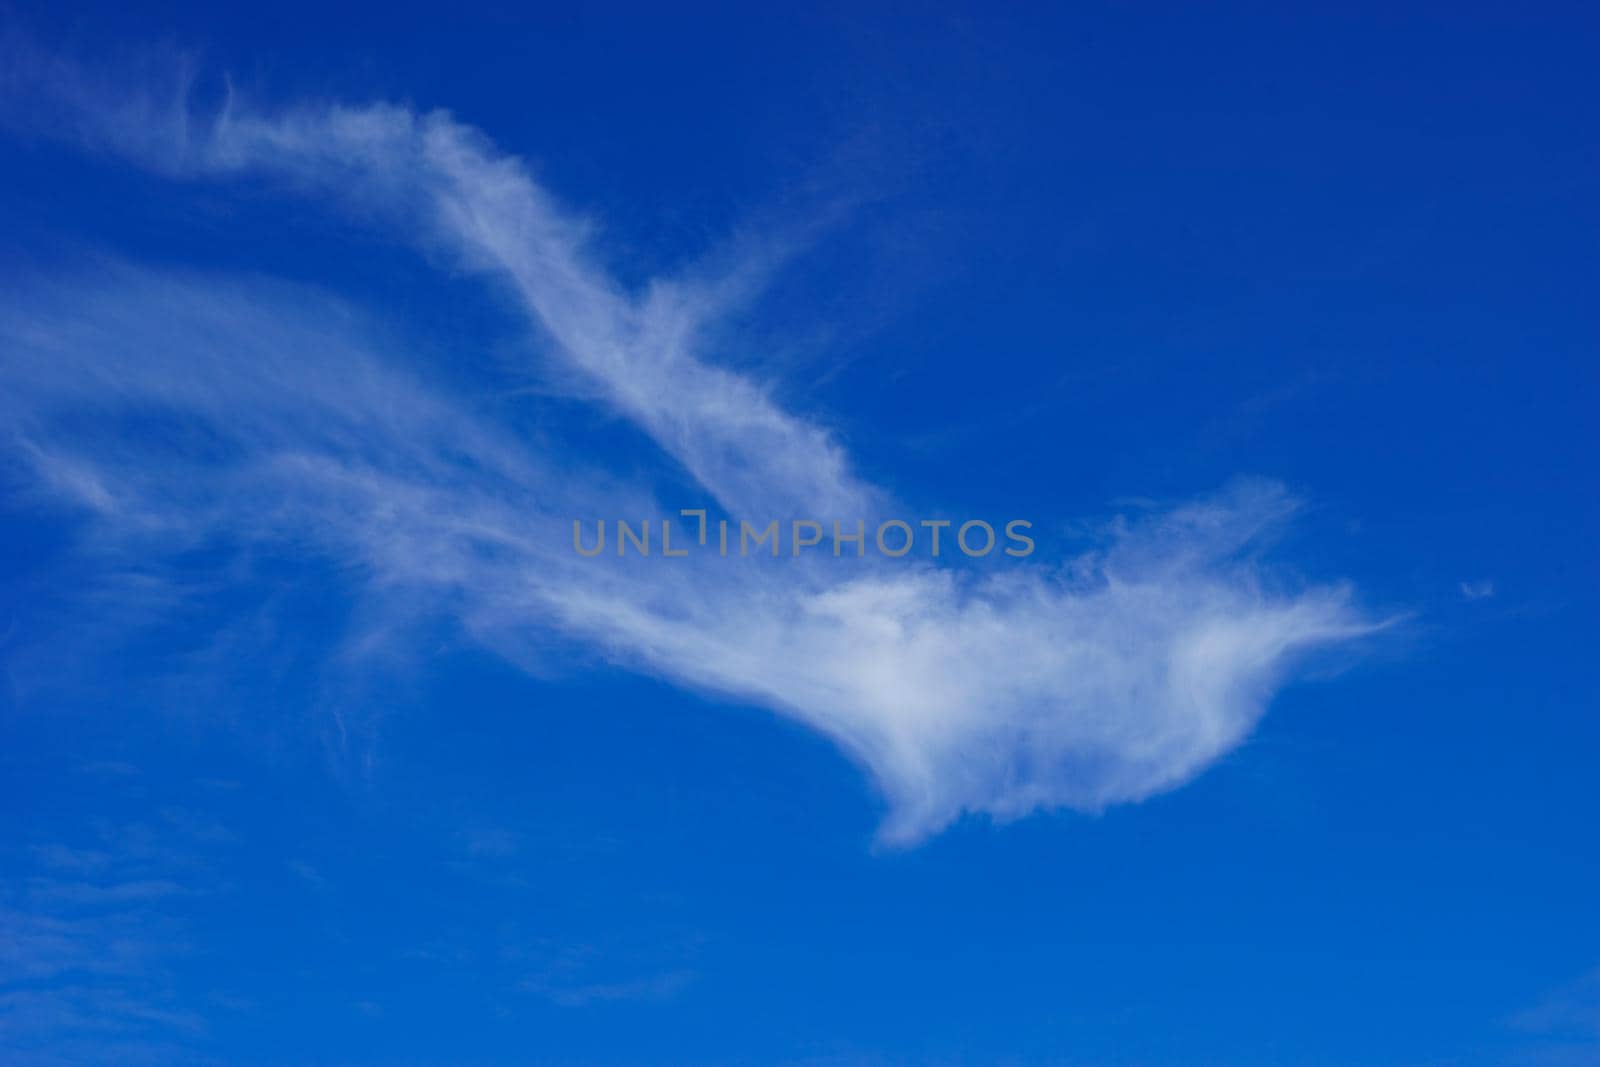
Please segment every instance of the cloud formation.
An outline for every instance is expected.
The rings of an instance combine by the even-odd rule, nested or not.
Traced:
[[[173,809],[153,823],[106,821],[96,827],[88,844],[53,842],[6,854],[7,876],[0,879],[0,1042],[9,1063],[42,1067],[71,1063],[169,1063],[183,1057],[178,1047],[204,1029],[203,1017],[181,1004],[169,967],[185,948],[173,902],[201,895],[208,878],[205,835],[196,833],[189,813]]]
[[[903,560],[578,559],[570,549],[572,517],[671,514],[643,487],[583,469],[559,443],[534,445],[504,420],[396,358],[384,334],[334,299],[284,283],[104,266],[14,289],[0,303],[0,369],[9,387],[0,403],[12,447],[41,485],[94,516],[99,545],[115,554],[173,550],[205,540],[287,546],[350,564],[373,584],[448,617],[512,661],[529,662],[540,634],[561,634],[639,670],[760,704],[825,733],[871,774],[890,806],[881,839],[913,844],[968,812],[1007,818],[1062,806],[1086,811],[1144,798],[1187,781],[1246,737],[1302,652],[1371,631],[1344,587],[1294,586],[1268,573],[1253,547],[1295,510],[1281,488],[1251,482],[1161,515],[1107,525],[1095,549],[1077,557],[978,569]],[[269,116],[230,104],[204,121],[187,109],[154,123],[146,101],[124,105],[146,116],[137,128],[77,79],[51,75],[76,134],[177,178],[267,173],[365,212],[511,294],[581,395],[632,421],[730,517],[870,518],[890,513],[889,493],[861,481],[833,433],[782,408],[762,385],[711,360],[702,339],[743,288],[737,269],[723,283],[662,278],[630,292],[596,265],[582,223],[563,211],[518,162],[448,115],[383,106],[307,108]]]

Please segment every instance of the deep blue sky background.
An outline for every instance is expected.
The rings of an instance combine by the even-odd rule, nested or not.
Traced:
[[[1181,791],[1101,814],[967,821],[909,852],[873,849],[881,805],[860,773],[821,738],[769,714],[606,669],[532,679],[443,633],[336,698],[358,738],[335,738],[317,650],[337,641],[347,604],[343,576],[297,559],[111,640],[67,608],[80,584],[71,518],[0,499],[0,657],[53,618],[82,683],[41,699],[11,686],[0,719],[0,850],[12,905],[72,854],[89,882],[148,885],[141,899],[80,901],[76,914],[138,932],[139,968],[59,977],[70,998],[42,999],[15,941],[1,1042],[24,1061],[285,1064],[869,1064],[1388,1065],[1600,1062],[1600,719],[1596,719],[1597,85],[1600,20],[1577,7],[1182,11],[1128,6],[1020,14],[840,10],[801,17],[589,9],[411,12],[279,6],[78,8],[8,11],[36,40],[87,59],[136,64],[141,47],[177,45],[199,56],[202,93],[230,78],[263,100],[390,99],[449,109],[528,161],[551,191],[603,224],[601,246],[619,277],[640,280],[752,231],[812,233],[746,325],[787,404],[835,425],[866,473],[910,499],[1062,523],[1133,497],[1182,500],[1248,474],[1282,479],[1313,506],[1280,553],[1313,577],[1351,580],[1367,604],[1410,620],[1333,671],[1283,692],[1250,742]],[[99,253],[185,267],[292,275],[382,309],[427,352],[480,345],[516,357],[516,333],[478,290],[357,224],[268,190],[176,185],[57,143],[0,139],[0,278]],[[172,1012],[112,1035],[40,1012],[131,995]],[[286,626],[231,634],[226,662],[195,662],[214,634],[267,598]],[[174,565],[210,590],[199,557]]]

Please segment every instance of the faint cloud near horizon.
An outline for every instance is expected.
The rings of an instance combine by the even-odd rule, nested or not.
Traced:
[[[1595,968],[1551,992],[1536,1004],[1511,1016],[1507,1022],[1512,1029],[1524,1035],[1532,1046],[1521,1051],[1521,1062],[1561,1067],[1593,1064],[1600,1061],[1600,966]]]

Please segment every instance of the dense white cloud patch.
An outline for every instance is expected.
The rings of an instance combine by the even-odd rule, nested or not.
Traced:
[[[537,633],[561,633],[639,669],[762,704],[827,734],[869,771],[890,803],[883,839],[914,843],[968,811],[1005,818],[1058,806],[1087,810],[1143,798],[1186,781],[1247,736],[1300,652],[1370,631],[1342,587],[1292,587],[1273,582],[1249,547],[1294,510],[1280,489],[1251,484],[1151,519],[1108,527],[1097,549],[1072,560],[1038,557],[984,570],[902,560],[579,559],[570,548],[572,517],[663,514],[647,490],[588,476],[566,454],[537,449],[490,414],[402,367],[357,317],[330,300],[291,286],[102,266],[92,273],[12,291],[0,305],[1,404],[10,443],[45,487],[93,513],[105,543],[168,548],[211,536],[296,545],[357,565],[375,583],[408,591],[514,661],[527,656]],[[586,254],[585,227],[563,212],[518,163],[448,116],[386,107],[308,109],[271,117],[227,107],[211,119],[123,125],[126,119],[58,71],[58,88],[82,134],[174,176],[268,172],[366,209],[509,289],[584,391],[633,421],[732,517],[887,515],[886,494],[858,479],[833,434],[781,408],[760,384],[707,359],[699,340],[729,299],[723,287],[666,280],[624,291]]]

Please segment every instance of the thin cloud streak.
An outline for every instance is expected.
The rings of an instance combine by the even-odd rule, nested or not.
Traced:
[[[1264,568],[1253,548],[1296,510],[1279,487],[1248,483],[1159,517],[1108,526],[1100,548],[1074,560],[981,571],[888,560],[578,560],[566,525],[578,514],[662,514],[647,489],[582,476],[567,455],[542,455],[478,408],[379,354],[386,342],[338,304],[301,288],[116,268],[11,293],[0,306],[0,367],[13,387],[0,408],[12,421],[15,452],[51,491],[95,516],[98,542],[112,557],[224,535],[238,543],[288,545],[356,566],[376,588],[407,591],[413,607],[445,615],[514,663],[535,663],[542,634],[562,634],[637,669],[762,704],[825,733],[871,773],[890,805],[881,840],[912,845],[968,812],[1005,819],[1061,806],[1089,811],[1150,796],[1186,782],[1247,737],[1301,654],[1373,631],[1344,586],[1293,587]],[[729,300],[717,287],[660,280],[629,294],[597,267],[580,222],[563,213],[520,163],[447,115],[388,107],[307,109],[266,117],[231,103],[213,120],[163,123],[182,137],[120,145],[115,121],[96,134],[103,143],[176,177],[275,172],[314,193],[362,203],[430,249],[443,247],[514,294],[562,363],[644,431],[734,517],[883,515],[888,495],[860,481],[832,433],[780,408],[761,384],[710,362],[700,341]]]

